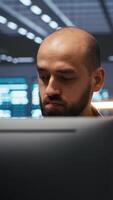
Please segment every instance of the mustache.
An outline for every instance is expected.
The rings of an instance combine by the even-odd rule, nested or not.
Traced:
[[[52,95],[54,96],[46,96],[43,100],[43,102],[45,105],[49,103],[63,104],[65,104],[64,100],[60,97],[62,96],[56,95]]]

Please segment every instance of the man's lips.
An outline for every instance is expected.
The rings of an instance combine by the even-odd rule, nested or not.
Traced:
[[[51,101],[50,102],[46,102],[45,105],[47,107],[63,107],[63,104],[61,102]]]

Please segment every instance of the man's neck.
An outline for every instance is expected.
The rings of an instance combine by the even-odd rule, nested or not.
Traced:
[[[100,112],[94,107],[92,105],[90,106],[81,113],[80,116],[93,117],[99,117],[100,116],[101,117],[102,116]]]

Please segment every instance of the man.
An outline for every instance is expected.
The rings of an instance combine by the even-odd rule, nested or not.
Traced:
[[[98,91],[103,85],[104,79],[104,71],[100,64],[100,51],[99,46],[95,38],[91,34],[84,30],[79,28],[73,27],[66,27],[58,30],[52,33],[44,39],[38,51],[37,57],[38,79],[40,95],[40,100],[41,108],[43,116],[100,116],[99,112],[94,108],[92,107],[91,102],[92,96],[94,91]]]

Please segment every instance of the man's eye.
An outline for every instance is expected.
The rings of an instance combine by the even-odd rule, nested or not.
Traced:
[[[47,74],[39,74],[39,78],[42,80],[48,80],[49,79],[49,75]]]
[[[65,75],[61,75],[63,76],[59,76],[59,79],[66,81],[73,80],[75,78],[73,76]]]

